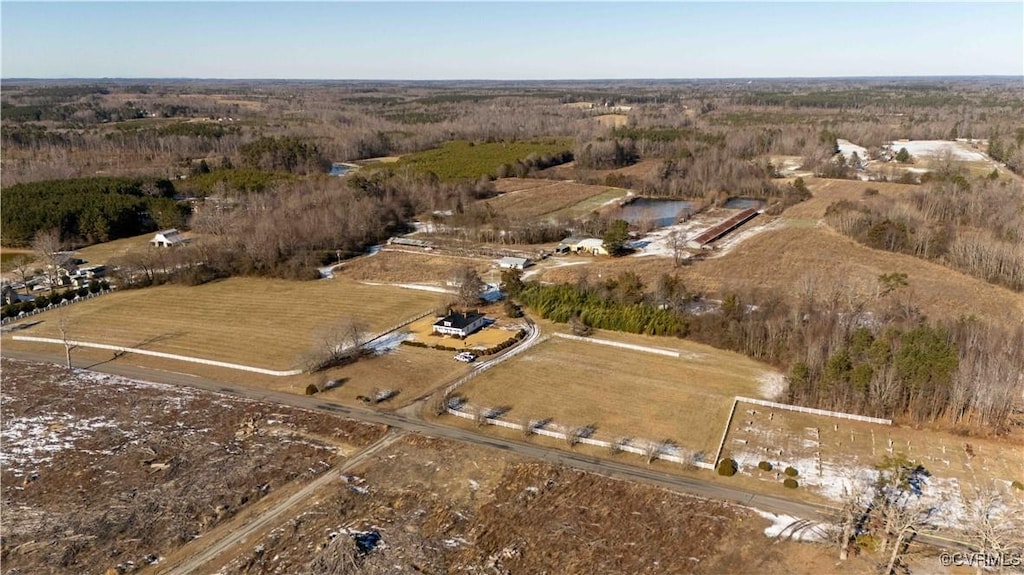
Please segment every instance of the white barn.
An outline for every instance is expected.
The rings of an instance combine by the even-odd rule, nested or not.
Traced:
[[[172,247],[182,245],[188,243],[190,240],[184,237],[178,229],[170,229],[157,232],[152,240],[149,243],[156,247]]]
[[[528,258],[512,257],[503,257],[499,262],[499,267],[503,269],[514,269],[521,270],[532,265],[532,263]]]

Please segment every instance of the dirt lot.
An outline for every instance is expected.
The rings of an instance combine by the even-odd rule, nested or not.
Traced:
[[[553,426],[596,426],[595,437],[609,440],[620,437],[657,441],[668,438],[681,447],[713,458],[734,395],[764,397],[778,377],[770,368],[741,356],[690,342],[666,338],[621,337],[617,334],[602,332],[597,338],[677,350],[681,357],[669,357],[593,343],[553,338],[472,380],[459,390],[473,406],[509,408],[505,419],[517,422],[550,418]]]
[[[363,319],[371,331],[377,331],[436,307],[444,299],[442,294],[384,286],[368,286],[344,278],[307,282],[246,278],[234,278],[194,287],[168,286],[119,292],[63,308],[60,313],[66,312],[70,323],[69,337],[86,341],[128,346],[274,369],[293,369],[300,356],[314,345],[317,330],[337,319],[352,317]],[[32,317],[39,325],[20,331],[22,335],[59,337],[56,310]]]
[[[516,220],[536,218],[570,208],[581,202],[608,192],[609,188],[602,186],[593,186],[567,182],[549,181],[549,185],[544,185],[518,191],[513,191],[485,201],[486,205],[495,212]],[[625,193],[621,190],[620,195]]]
[[[595,117],[594,119],[603,126],[608,127],[618,127],[627,125],[628,121],[628,116],[624,114],[604,114]]]
[[[5,573],[100,573],[119,564],[128,573],[162,556],[293,481],[317,477],[332,463],[381,437],[385,429],[297,409],[262,404],[195,390],[85,372],[72,373],[58,367],[3,359],[3,391],[0,413],[3,418],[1,556]]]
[[[499,452],[413,436],[355,471],[347,480],[295,512],[291,519],[260,538],[222,571],[229,574],[344,573],[378,574],[480,572],[484,573],[639,574],[752,572],[785,574],[804,571],[800,564],[820,569],[824,561],[817,548],[786,541],[769,541],[761,532],[767,522],[748,510],[504,455]]]

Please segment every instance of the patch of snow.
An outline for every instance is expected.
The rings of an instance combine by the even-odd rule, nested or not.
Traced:
[[[774,538],[782,537],[788,539],[803,541],[820,541],[825,540],[827,527],[821,524],[786,515],[781,515],[754,509],[760,516],[772,521],[772,525],[766,528],[764,532],[767,537]]]
[[[905,147],[912,157],[940,157],[948,153],[953,160],[964,161],[986,161],[990,159],[982,152],[972,149],[968,143],[956,141],[934,140],[893,141],[888,145],[894,153]]]
[[[376,354],[381,355],[393,351],[399,347],[402,342],[409,338],[410,334],[407,332],[392,332],[365,344],[363,348]]]
[[[375,286],[390,286],[408,289],[438,293],[456,293],[456,291],[435,285],[425,284],[401,283],[383,283],[362,281],[361,284]]]
[[[846,160],[849,160],[853,153],[856,153],[861,160],[866,162],[869,158],[867,149],[844,139],[837,139],[837,144],[839,149],[839,153],[843,155]]]
[[[0,432],[3,448],[0,454],[0,466],[18,476],[22,476],[26,469],[51,461],[55,455],[62,451],[73,449],[77,440],[89,437],[97,430],[105,428],[117,428],[117,423],[104,417],[81,418],[73,414],[44,413],[39,415],[24,417],[5,417],[3,428]]]
[[[763,232],[776,228],[780,225],[781,220],[775,220],[769,222],[747,227],[736,233],[732,233],[723,240],[715,244],[714,257],[718,257],[726,255],[736,246],[748,239]]]
[[[759,384],[759,391],[764,398],[775,401],[780,398],[785,390],[786,382],[785,375],[777,372],[765,372],[756,378]]]

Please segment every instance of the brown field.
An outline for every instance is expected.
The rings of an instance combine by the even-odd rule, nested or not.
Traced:
[[[595,117],[594,119],[603,126],[608,127],[618,127],[627,125],[628,121],[628,116],[624,114],[604,114]]]
[[[557,180],[528,178],[501,178],[494,181],[493,185],[496,191],[500,193],[507,193],[533,189],[540,187],[549,186],[561,183]]]
[[[233,278],[196,287],[166,286],[120,292],[73,305],[65,308],[71,326],[70,337],[86,341],[128,346],[274,369],[292,369],[302,354],[313,346],[317,330],[337,319],[355,317],[365,321],[371,331],[380,330],[438,305],[442,299],[441,294],[384,286],[368,286],[344,279],[307,282],[245,278]],[[19,333],[59,338],[56,310],[33,317],[42,322]]]
[[[409,251],[393,251],[387,248],[372,256],[362,257],[345,263],[341,269],[335,271],[335,275],[357,280],[386,282],[425,283],[443,286],[457,267],[470,266],[482,275],[492,268],[493,261],[473,258],[423,253],[410,253],[419,248],[407,248],[402,245],[395,248]]]
[[[610,190],[604,186],[595,186],[565,182],[555,182],[548,185],[509,193],[487,200],[486,205],[497,213],[516,219],[530,219],[539,217],[571,207],[590,198],[604,194]]]
[[[682,356],[676,358],[555,337],[469,382],[460,390],[473,405],[486,407],[507,406],[511,408],[506,417],[511,421],[552,418],[554,424],[566,426],[596,425],[596,435],[604,438],[625,437],[653,440],[669,438],[686,448],[713,456],[734,396],[738,394],[762,397],[758,378],[773,372],[770,367],[738,355],[687,341],[668,338],[622,338],[619,333],[602,333],[594,337],[680,350]]]
[[[112,259],[122,256],[130,252],[144,250],[150,247],[148,242],[154,237],[155,233],[148,233],[142,235],[110,241],[86,247],[75,251],[76,255],[87,262],[86,265],[107,265]],[[189,232],[183,232],[184,237],[195,237]]]
[[[813,178],[804,178],[814,197],[795,205],[787,209],[784,214],[785,219],[812,219],[816,221],[824,217],[828,207],[837,202],[844,200],[858,202],[864,198],[864,191],[869,188],[878,190],[880,196],[893,197],[909,194],[921,190],[920,186],[913,185],[879,182],[864,182],[853,180],[844,180]]]

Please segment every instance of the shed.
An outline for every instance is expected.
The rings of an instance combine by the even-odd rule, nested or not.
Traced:
[[[499,262],[499,267],[503,269],[514,269],[521,270],[532,265],[532,263],[528,258],[514,257],[503,257]]]
[[[603,240],[595,238],[588,238],[582,240],[576,245],[576,253],[584,252],[593,255],[609,255],[604,245]]]

